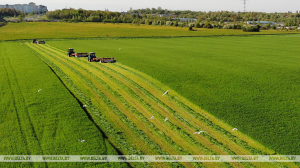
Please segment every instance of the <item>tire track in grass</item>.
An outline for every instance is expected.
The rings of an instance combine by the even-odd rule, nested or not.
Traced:
[[[26,137],[25,133],[22,128],[20,118],[18,113],[16,98],[13,92],[13,90],[11,82],[12,82],[9,74],[11,74],[8,71],[6,66],[8,66],[4,63],[7,62],[3,60],[3,65],[5,66],[3,66],[6,73],[5,73],[7,76],[8,86],[11,92],[11,96],[13,104],[14,111],[17,119],[17,125],[18,129],[21,134],[21,138],[25,145],[26,152],[27,152],[26,154],[30,155],[30,153]]]
[[[1,155],[29,155],[30,151],[27,142],[26,136],[23,131],[22,124],[20,120],[16,97],[14,90],[14,85],[11,83],[15,80],[10,75],[11,71],[7,65],[8,56],[6,51],[6,47],[0,46],[0,69],[2,69],[1,73],[2,75],[0,83],[1,90],[0,101],[1,106],[0,110],[1,116],[0,124],[1,130],[0,140],[1,146]],[[33,167],[35,163],[13,163],[9,163],[1,162],[0,167],[5,167],[14,166],[18,167],[22,166]]]
[[[111,92],[115,97],[120,98],[120,96],[115,92],[111,90],[110,85],[112,84],[113,86],[113,83],[107,84],[103,81],[99,81],[99,80],[94,83],[94,84],[98,83],[102,83],[101,84],[98,88],[98,90],[100,86],[106,85],[108,87],[100,89],[101,90],[103,90],[103,92],[107,90],[109,91],[106,95],[110,93]],[[79,70],[84,71],[81,73],[87,72],[87,70],[82,67],[80,66],[82,65],[74,65],[73,69],[74,68],[78,68],[76,69]],[[159,139],[156,142],[159,144],[159,143],[163,143],[165,141],[160,141],[159,138],[160,135],[159,135],[155,138],[153,140]],[[134,121],[134,123],[138,123],[140,121],[139,119],[135,117],[136,118],[131,118],[132,121]],[[152,134],[148,132],[144,132],[149,136],[153,135]],[[65,58],[68,62],[70,60],[68,59],[67,59],[64,57],[59,59],[64,60]],[[120,110],[123,112],[127,110],[124,108]],[[128,106],[128,102],[122,102],[123,104],[127,104]],[[113,102],[114,104],[118,104],[118,102]],[[164,145],[159,145],[161,146],[167,146],[168,144]],[[127,114],[127,116],[131,115],[131,113]],[[75,64],[72,60],[73,64],[69,64],[71,65]],[[89,75],[92,76],[93,76],[93,73]],[[95,80],[99,79],[100,78],[95,78]],[[88,76],[88,74],[87,74],[83,76]],[[114,100],[112,97],[110,100]],[[150,131],[152,131],[152,129],[147,130]],[[144,125],[142,126],[142,128],[145,127]],[[102,78],[105,78],[103,75]],[[176,142],[175,145],[177,145]],[[141,123],[144,124],[143,122]],[[46,49],[45,47],[44,49]],[[106,79],[105,81],[107,81]]]
[[[40,144],[32,121],[28,110],[25,101],[26,103],[26,101],[22,92],[20,89],[20,84],[16,75],[15,71],[14,71],[10,61],[10,59],[8,59],[8,62],[9,66],[12,71],[12,75],[15,79],[15,82],[17,89],[18,87],[17,91],[20,95],[18,102],[19,100],[21,105],[22,104],[26,118],[27,118],[29,127],[30,127],[31,132],[30,133],[34,139],[33,139],[37,145],[36,148],[37,146],[36,150],[40,151],[42,153],[40,153],[42,156],[43,152]]]
[[[0,85],[1,89],[0,94],[1,92],[0,99],[0,117],[1,115],[0,123],[0,127],[1,131],[0,138],[1,149],[0,150],[2,155],[15,155],[17,154],[22,155],[26,155],[30,154],[28,147],[26,136],[24,132],[22,132],[21,122],[18,113],[16,98],[14,94],[14,87],[11,83],[13,82],[13,77],[11,80],[9,70],[6,66],[7,58],[6,48],[0,45],[0,69],[2,69],[1,74],[1,78]],[[19,166],[23,165],[24,166],[33,167],[35,163],[14,163],[13,167],[14,166]],[[9,163],[1,162],[0,167],[7,167],[13,164]]]
[[[73,76],[69,74],[74,74],[72,75],[78,76],[77,79],[79,78],[79,82],[76,83],[81,83],[85,84],[88,87],[93,88],[91,89],[95,92],[95,96],[97,96],[100,98],[102,97],[102,101],[103,101],[108,104],[105,106],[110,106],[112,111],[118,115],[122,115],[119,110],[114,104],[109,101],[111,100],[103,100],[103,96],[104,97],[106,96],[98,90],[95,86],[91,85],[90,81],[87,81],[85,76],[84,76],[77,71],[73,70],[69,70],[68,75]],[[63,69],[65,68],[70,69],[68,68],[72,69],[70,66],[66,65],[66,63],[62,61],[58,60],[55,60],[59,58],[53,58],[56,56],[54,56],[49,53],[48,53],[46,57],[51,61],[57,64],[57,66],[62,68]],[[125,127],[127,127],[129,125],[130,128],[135,131],[134,129],[134,125],[132,123],[128,123],[131,121],[124,117],[120,117],[120,121],[121,120],[126,123]],[[29,45],[27,46],[31,47],[37,51],[41,54],[45,54],[43,50],[41,50],[35,46],[33,45]],[[132,146],[126,151],[130,151],[130,149],[134,149],[134,147]],[[171,165],[176,165],[176,163],[172,163]],[[84,81],[82,83],[82,80]],[[155,147],[155,142],[154,145]],[[78,84],[74,84],[76,85]],[[101,96],[99,96],[100,94]],[[140,154],[142,154],[141,152]],[[139,164],[141,164],[140,162]],[[158,164],[160,164],[159,162]],[[64,67],[65,66],[67,67]],[[104,95],[101,95],[102,94]],[[138,137],[137,138],[138,140]],[[142,143],[143,145],[143,142]],[[153,147],[153,144],[152,145]]]
[[[20,132],[21,132],[22,138],[25,143],[27,152],[28,152],[28,155],[42,155],[43,153],[37,137],[27,108],[26,107],[25,101],[21,91],[17,76],[16,75],[10,62],[10,61],[8,57],[4,64],[5,66],[5,71],[6,71],[10,87],[10,90],[13,90],[13,94],[12,96],[19,128]],[[31,163],[32,166],[42,166],[47,167],[47,163]]]
[[[19,94],[19,97],[18,102],[19,102],[21,107],[23,107],[23,110],[22,110],[25,115],[22,116],[25,117],[20,120],[25,120],[21,122],[25,122],[27,123],[23,125],[28,125],[29,130],[26,130],[27,134],[26,137],[31,139],[29,141],[29,142],[32,141],[32,146],[31,150],[35,151],[30,154],[43,155],[43,151],[41,147],[40,141],[37,136],[34,125],[31,119],[31,117],[29,111],[27,107],[25,98],[20,88],[21,85],[20,84],[17,76],[14,70],[10,61],[10,59],[8,59],[8,65],[12,72],[12,76],[15,78],[16,89]],[[35,163],[36,166],[43,166],[48,167],[48,166],[46,162],[44,163]]]

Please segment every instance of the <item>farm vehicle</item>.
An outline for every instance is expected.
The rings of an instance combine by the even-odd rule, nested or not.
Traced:
[[[109,58],[105,57],[101,58],[97,58],[94,52],[90,52],[88,57],[88,61],[91,62],[93,61],[103,63],[113,63],[117,61],[113,58],[115,57]]]
[[[69,48],[68,51],[68,55],[69,57],[73,56],[78,57],[87,57],[88,55],[88,53],[75,53],[73,48]]]
[[[34,37],[32,42],[35,44],[45,44],[45,41],[37,41]]]

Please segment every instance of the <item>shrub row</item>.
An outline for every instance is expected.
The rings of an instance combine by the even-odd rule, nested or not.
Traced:
[[[0,22],[0,27],[7,25],[7,22]]]
[[[248,26],[242,27],[242,30],[245,32],[259,32],[260,30],[260,26],[258,25],[254,26]]]

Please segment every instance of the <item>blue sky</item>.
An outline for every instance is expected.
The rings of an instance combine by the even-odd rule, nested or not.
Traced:
[[[131,7],[134,9],[147,8],[156,8],[160,6],[164,9],[175,10],[207,11],[234,11],[236,12],[244,10],[244,0],[183,0],[185,1],[179,0],[139,0],[31,0],[38,5],[44,5],[48,7],[48,10],[52,11],[56,9],[71,8],[69,7],[77,9],[81,8],[89,10],[103,10],[108,9],[111,11],[128,11]],[[290,11],[294,13],[298,10],[300,10],[300,0],[246,0],[246,11],[263,12],[285,12]],[[0,4],[27,4],[32,1],[16,0],[2,0]]]

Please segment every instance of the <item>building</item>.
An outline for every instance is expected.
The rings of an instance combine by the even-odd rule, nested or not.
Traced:
[[[147,16],[150,15],[148,16],[159,17],[173,17],[171,18],[177,17],[177,15],[171,14],[146,14]]]
[[[41,13],[49,11],[47,10],[47,6],[39,5],[38,7],[35,3],[31,2],[28,4],[23,4],[7,5],[9,4],[4,5],[0,5],[0,8],[7,8],[14,9],[23,13],[30,13],[32,12],[37,13]]]
[[[256,21],[254,22],[252,21],[248,21],[244,23],[249,24],[256,24],[260,23],[262,25],[267,25],[268,24],[273,25],[274,23],[275,22],[267,21]]]
[[[172,20],[176,20],[180,22],[197,22],[197,19],[193,18],[172,18]]]

